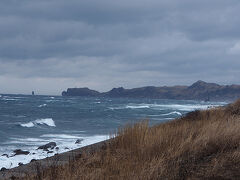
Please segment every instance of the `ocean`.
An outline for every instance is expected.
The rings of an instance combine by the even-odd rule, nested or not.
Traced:
[[[227,105],[227,102],[210,102],[196,101],[144,99],[110,98],[80,97],[43,96],[12,95],[0,95],[0,167],[11,168],[16,167],[20,163],[27,164],[33,159],[40,159],[51,156],[55,154],[64,152],[108,139],[110,134],[114,134],[119,127],[124,127],[124,125],[139,122],[143,120],[149,120],[150,125],[162,123],[179,117],[191,111],[198,109],[206,109],[211,107]],[[39,146],[50,142],[56,142],[58,148],[56,148],[48,152],[38,149]],[[31,153],[27,155],[14,155],[13,151],[17,149],[25,150]],[[80,144],[74,144],[78,139],[82,140]]]

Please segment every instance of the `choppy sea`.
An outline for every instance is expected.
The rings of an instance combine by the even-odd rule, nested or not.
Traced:
[[[61,153],[104,140],[108,139],[110,134],[113,134],[118,128],[130,123],[135,123],[147,119],[151,125],[162,123],[181,116],[191,111],[198,109],[205,109],[216,106],[223,106],[227,102],[214,102],[192,101],[145,99],[108,98],[78,97],[44,96],[9,95],[0,95],[0,167],[11,168],[16,167],[20,162],[25,164],[31,161],[31,159],[41,159],[47,157],[52,156],[56,153]],[[53,152],[48,152],[36,148],[49,142],[56,142],[58,148],[53,149]],[[19,155],[13,156],[16,149],[22,149],[30,152],[30,155]],[[82,140],[80,144],[74,144],[78,138]]]

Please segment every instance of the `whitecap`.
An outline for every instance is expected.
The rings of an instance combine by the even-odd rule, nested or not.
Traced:
[[[166,116],[176,114],[181,116],[183,114],[177,111],[174,111],[169,113],[163,114],[162,115],[162,116]]]
[[[119,107],[109,107],[110,110],[116,110],[123,109],[125,108]]]
[[[53,102],[57,102],[61,100],[53,99],[49,99],[51,100],[45,100],[45,102],[49,103]]]
[[[34,127],[36,125],[46,125],[52,127],[56,127],[55,123],[52,118],[47,118],[43,119],[38,119],[34,121],[31,121],[27,123],[21,123],[20,126],[30,128],[30,127]]]
[[[175,118],[173,118],[164,118],[164,120],[171,120]]]
[[[23,115],[18,115],[17,118],[25,118],[27,116]]]
[[[135,109],[140,109],[147,108],[151,108],[147,105],[127,105],[126,108]]]
[[[53,127],[56,127],[55,123],[52,118],[47,118],[45,119],[38,119],[34,121],[36,124],[44,125],[43,124]]]
[[[170,109],[184,111],[186,111],[201,110],[208,109],[209,107],[209,105],[203,104],[184,104],[186,105],[178,104],[149,104],[150,108],[158,110]],[[213,105],[213,107],[219,106],[217,105]]]
[[[44,107],[48,105],[46,104],[42,104],[42,105],[37,106],[39,107]]]
[[[17,101],[19,99],[7,98],[3,97],[3,100],[8,101]]]
[[[215,107],[223,105],[221,104],[129,104],[129,105],[117,107],[110,107],[108,108],[112,110],[127,109],[143,109],[150,108],[156,110],[164,110],[168,109],[172,110],[176,110],[177,111],[171,114],[176,114],[180,115],[180,112],[176,113],[178,111],[188,111],[186,112],[197,110],[201,110],[208,109],[210,107]]]
[[[146,116],[153,117],[159,117],[163,115],[159,114],[157,115],[148,115]]]
[[[33,122],[29,122],[27,123],[19,124],[23,127],[26,127],[31,128],[29,127],[34,127],[34,123]]]
[[[12,98],[19,99],[25,99],[27,97],[14,97]]]
[[[109,109],[113,110],[128,109],[139,109],[150,108],[150,106],[148,105],[125,105],[127,106],[119,107],[109,107]]]

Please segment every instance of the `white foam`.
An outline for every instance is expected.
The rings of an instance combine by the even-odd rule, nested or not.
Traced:
[[[55,123],[52,118],[47,118],[43,119],[37,119],[37,120],[26,123],[21,123],[20,125],[23,127],[29,127],[27,128],[34,127],[36,125],[46,125],[52,127],[56,127]]]
[[[74,139],[79,138],[79,136],[75,136],[66,134],[43,134],[45,135],[41,135],[41,137],[53,138],[57,138],[70,139]]]
[[[3,167],[8,168],[6,169],[17,167],[19,162],[25,164],[29,163],[32,159],[41,159],[52,156],[56,153],[61,153],[69,151],[78,148],[92,144],[109,139],[109,136],[105,135],[97,135],[85,137],[81,136],[74,135],[60,134],[47,134],[49,135],[44,135],[40,137],[46,138],[49,137],[48,140],[44,139],[34,138],[30,138],[22,139],[21,137],[21,141],[24,142],[29,145],[30,142],[36,142],[37,144],[30,146],[32,147],[26,146],[21,148],[22,150],[26,150],[30,152],[31,153],[27,155],[23,155],[11,156],[15,154],[11,152],[19,147],[11,147],[11,150],[9,149],[10,147],[8,147],[8,152],[5,150],[0,148],[0,169]],[[48,142],[52,141],[54,137],[59,137],[63,138],[56,141],[58,149],[54,149],[53,148],[52,153],[48,153],[45,151],[37,149],[40,145],[46,144]],[[80,138],[84,140],[79,144],[75,144],[75,141]],[[8,154],[9,157],[3,156],[1,155],[4,154]]]
[[[46,104],[42,104],[42,105],[37,106],[39,107],[44,107],[48,105]]]
[[[176,114],[181,116],[182,114],[182,113],[175,111],[172,112],[164,114],[162,114],[162,116],[166,116]]]
[[[147,104],[151,107],[150,108],[158,110],[162,110],[169,109],[183,111],[187,111],[200,110],[207,109],[211,106],[212,107],[220,106],[219,105],[215,105],[199,104],[183,104],[185,105],[179,104]]]
[[[27,97],[14,97],[12,98],[19,99],[25,99]]]
[[[171,120],[175,118],[173,118],[164,118],[164,120]]]
[[[119,107],[109,107],[109,109],[114,110],[123,109],[125,108]]]
[[[55,123],[52,118],[47,118],[45,119],[37,119],[35,122],[38,124],[44,125],[43,124],[53,127],[56,127]]]
[[[8,101],[17,101],[19,99],[7,98],[3,97],[2,99]]]
[[[128,105],[120,107],[110,107],[108,108],[112,110],[127,109],[141,109],[150,108],[150,106],[149,105],[141,104],[132,104]]]
[[[157,115],[148,115],[146,116],[153,117],[159,117],[163,115],[159,114]]]
[[[14,142],[18,143],[22,143],[26,144],[33,143],[34,144],[35,142],[35,145],[39,144],[39,142],[44,142],[48,141],[48,140],[37,138],[10,138],[14,141],[7,142],[7,144],[16,143]]]
[[[55,102],[59,102],[60,100],[55,99],[49,99],[51,100],[46,100],[44,101],[48,103]]]
[[[126,108],[134,109],[138,109],[151,108],[147,105],[127,105]]]
[[[23,127],[29,127],[27,128],[31,127],[34,127],[34,123],[33,122],[29,122],[27,123],[19,124]]]
[[[17,118],[23,118],[27,116],[24,115],[18,115]]]
[[[218,103],[220,104],[129,104],[125,106],[115,107],[110,107],[109,109],[113,110],[124,109],[140,109],[149,108],[157,110],[164,110],[168,109],[172,110],[176,110],[177,111],[173,113],[175,114],[179,114],[180,116],[180,112],[176,113],[178,111],[187,111],[200,110],[207,109],[211,107],[216,107],[224,104],[222,103]]]

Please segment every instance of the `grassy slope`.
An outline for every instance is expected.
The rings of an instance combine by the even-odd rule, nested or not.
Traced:
[[[190,113],[183,117],[170,122],[149,128],[147,122],[143,122],[132,126],[128,126],[118,131],[117,136],[109,145],[106,149],[91,155],[87,154],[83,154],[81,158],[63,167],[53,167],[46,171],[38,174],[38,177],[32,178],[47,179],[128,179],[208,179],[240,179],[240,101],[237,102],[226,107],[218,108],[202,111],[197,111]]]

